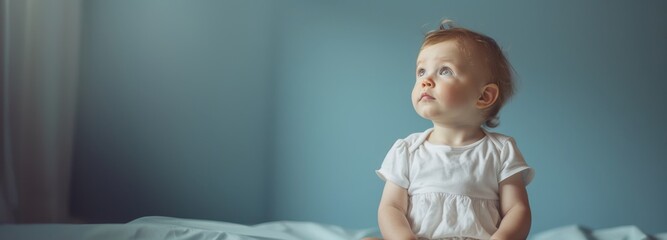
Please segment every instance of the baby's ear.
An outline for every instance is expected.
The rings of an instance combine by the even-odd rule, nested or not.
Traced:
[[[491,106],[495,103],[498,98],[499,94],[499,89],[498,85],[494,83],[490,83],[490,84],[485,85],[481,94],[477,101],[476,106],[479,109],[485,109]]]

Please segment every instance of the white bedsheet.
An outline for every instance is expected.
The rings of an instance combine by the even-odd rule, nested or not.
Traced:
[[[636,226],[622,226],[610,228],[592,230],[578,225],[572,225],[552,229],[536,234],[531,240],[654,240],[667,240],[667,233],[658,234],[651,236],[643,232]]]
[[[212,239],[221,240],[291,240],[310,239],[335,240],[360,239],[367,236],[379,236],[379,231],[375,229],[351,230],[337,226],[318,223],[285,221],[271,222],[250,226],[224,222],[166,217],[151,216],[137,219],[125,224],[42,224],[4,225],[0,226],[0,240],[47,239],[79,239],[104,240],[147,239],[188,240]]]
[[[64,239],[73,240],[78,239],[107,240],[144,239],[193,240],[213,239],[220,240],[338,240],[359,239],[369,236],[380,236],[379,230],[375,228],[353,230],[331,225],[309,222],[280,221],[264,223],[250,226],[225,222],[152,216],[137,219],[125,224],[34,224],[12,225],[0,225],[0,240]],[[667,233],[650,236],[634,226],[624,226],[604,229],[590,230],[584,227],[573,225],[548,230],[532,235],[531,240],[667,240]]]

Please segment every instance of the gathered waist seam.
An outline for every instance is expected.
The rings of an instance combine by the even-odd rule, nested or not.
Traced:
[[[462,194],[451,193],[445,192],[425,192],[421,193],[415,193],[409,194],[409,197],[414,197],[424,195],[445,195],[458,196],[470,198],[470,199],[475,200],[495,201],[499,201],[499,199],[492,199],[480,197],[471,196]]]

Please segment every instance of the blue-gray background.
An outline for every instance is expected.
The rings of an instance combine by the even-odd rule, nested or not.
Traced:
[[[431,126],[415,114],[408,98],[414,81],[414,61],[424,32],[435,28],[442,18],[454,19],[460,25],[493,36],[503,47],[518,74],[518,94],[503,110],[498,131],[515,137],[529,164],[536,168],[537,176],[528,188],[533,212],[533,233],[562,225],[581,224],[596,228],[633,224],[650,233],[667,231],[667,158],[663,153],[666,146],[667,122],[665,65],[667,61],[667,4],[661,1],[309,1],[231,1],[84,0],[81,83],[79,90],[72,202],[72,214],[90,222],[124,222],[141,216],[154,215],[207,219],[250,224],[276,220],[316,221],[354,228],[376,227],[376,211],[383,184],[374,173],[394,140]]]

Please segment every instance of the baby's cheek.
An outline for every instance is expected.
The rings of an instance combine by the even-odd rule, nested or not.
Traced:
[[[445,90],[445,96],[446,104],[451,107],[455,107],[460,106],[464,104],[468,98],[467,93],[463,91],[464,90],[456,87],[450,87]]]
[[[411,101],[413,104],[413,105],[417,103],[418,100],[421,95],[421,90],[420,90],[415,87],[414,89],[413,87],[413,90],[411,94]]]

